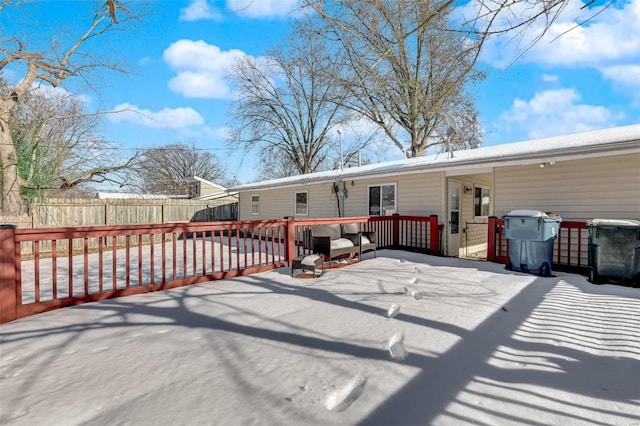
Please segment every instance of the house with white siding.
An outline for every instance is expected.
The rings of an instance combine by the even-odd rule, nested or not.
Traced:
[[[307,219],[312,218],[369,216],[394,214],[421,216],[437,215],[440,223],[444,224],[443,241],[444,254],[451,256],[461,255],[461,246],[470,247],[470,239],[480,244],[486,239],[486,228],[481,228],[490,216],[502,216],[514,209],[532,209],[555,213],[565,220],[584,221],[594,218],[640,219],[640,125],[628,126],[453,152],[296,176],[241,185],[230,189],[239,195],[239,220],[281,219],[288,216]],[[476,225],[480,226],[480,232],[473,232]]]

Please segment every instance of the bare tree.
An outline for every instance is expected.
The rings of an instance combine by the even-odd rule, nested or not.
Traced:
[[[333,44],[335,59],[343,62],[342,72],[334,74],[338,84],[349,91],[350,96],[345,98],[344,105],[379,125],[389,139],[408,157],[420,156],[431,146],[446,143],[446,132],[437,131],[443,126],[445,112],[457,115],[468,113],[468,108],[473,102],[468,90],[469,84],[483,78],[483,74],[473,68],[477,45],[471,40],[465,39],[460,35],[446,30],[450,9],[446,3],[429,0],[400,1],[368,0],[345,0],[340,2],[311,1],[307,3],[318,11],[324,23],[322,35]]]
[[[142,152],[140,165],[137,169],[139,181],[138,185],[142,191],[158,194],[171,195],[184,195],[189,193],[189,184],[185,179],[194,176],[224,185],[228,183],[225,167],[218,157],[208,151],[200,150],[182,143],[176,143],[149,149]]]
[[[341,64],[333,60],[332,53],[324,48],[324,41],[318,38],[312,29],[298,26],[284,46],[273,50],[268,56],[261,58],[243,58],[235,65],[232,78],[237,91],[237,98],[231,114],[233,121],[234,136],[229,145],[234,148],[238,146],[246,150],[256,149],[263,160],[278,157],[277,163],[286,167],[267,171],[268,176],[284,174],[303,174],[330,168],[332,154],[335,150],[333,137],[337,129],[347,125],[356,116],[343,108],[344,91],[326,76],[342,73]]]
[[[88,74],[98,68],[118,69],[116,65],[103,58],[96,56],[89,42],[103,36],[140,17],[128,9],[124,2],[116,0],[96,0],[94,11],[84,32],[78,34],[76,38],[63,42],[53,35],[50,50],[44,53],[36,50],[30,50],[27,45],[27,41],[5,35],[0,40],[0,72],[10,65],[24,73],[18,83],[0,97],[0,165],[2,169],[2,212],[6,214],[15,214],[20,212],[23,207],[19,189],[25,185],[18,172],[18,155],[10,128],[10,123],[17,104],[37,82],[57,87],[64,81],[70,78],[87,78]],[[12,19],[8,12],[20,2],[5,0],[0,5],[0,11],[5,19]],[[103,171],[99,169],[95,173],[88,176],[100,176]],[[71,184],[85,180],[80,179],[67,181]]]
[[[128,158],[123,158],[117,154],[118,147],[97,136],[101,122],[100,115],[96,113],[86,115],[83,103],[77,96],[61,90],[55,91],[40,87],[34,87],[23,95],[12,111],[9,126],[18,160],[18,176],[21,180],[21,196],[29,198],[46,194],[63,194],[67,196],[73,191],[86,188],[88,184],[108,182],[122,186],[126,181],[136,160],[135,156]],[[11,86],[3,85],[0,80],[0,93],[12,90]]]

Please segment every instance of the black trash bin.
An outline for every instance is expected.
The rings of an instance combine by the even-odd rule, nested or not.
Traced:
[[[589,266],[589,281],[593,283],[600,283],[609,279],[624,280],[631,280],[636,283],[640,283],[640,221],[629,219],[594,219],[587,222],[589,234],[588,260]]]
[[[558,215],[552,215],[536,210],[513,210],[503,217],[505,222],[504,227],[505,236],[509,243],[509,261],[506,265],[506,269],[538,274],[542,276],[551,276],[552,272],[553,247],[559,231],[561,219]]]

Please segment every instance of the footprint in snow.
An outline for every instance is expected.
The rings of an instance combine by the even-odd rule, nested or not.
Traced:
[[[403,258],[402,260],[401,258],[399,262],[402,263],[406,263],[407,261],[407,260]]]
[[[417,280],[418,279],[414,276],[415,277],[405,278],[400,278],[400,280],[409,284],[412,284],[416,282]]]
[[[395,303],[388,309],[387,314],[388,318],[394,318],[399,313],[400,309],[400,305],[396,303]]]
[[[419,291],[411,291],[411,295],[415,300],[419,300],[423,298],[423,293]]]
[[[404,345],[404,337],[403,333],[399,332],[393,335],[390,339],[388,343],[388,348],[390,355],[393,360],[403,360],[409,355]]]
[[[362,394],[367,381],[367,377],[359,375],[350,380],[345,386],[338,390],[332,392],[327,399],[325,405],[328,410],[338,412],[346,411]]]

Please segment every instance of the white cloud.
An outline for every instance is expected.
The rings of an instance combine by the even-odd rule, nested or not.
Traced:
[[[231,139],[233,135],[233,130],[231,127],[227,126],[222,126],[215,129],[209,129],[211,130],[210,135],[216,139],[225,140]]]
[[[252,18],[283,17],[299,11],[299,0],[227,0],[226,6],[229,11],[244,16]]]
[[[190,107],[166,108],[156,112],[146,109],[141,109],[134,105],[128,103],[124,103],[114,107],[108,116],[110,121],[116,123],[130,123],[147,127],[155,128],[174,129],[179,129],[191,126],[201,126],[204,122],[203,117],[197,112]]]
[[[543,82],[552,83],[556,83],[559,81],[557,76],[544,73],[541,78]]]
[[[544,27],[544,20],[540,19],[520,37],[513,31],[490,40],[485,46],[482,59],[497,67],[504,67],[517,59],[521,62],[572,67],[581,66],[595,67],[616,64],[633,60],[637,62],[640,58],[640,0],[633,0],[623,3],[621,8],[616,8],[614,4],[602,11],[602,7],[583,8],[584,4],[581,0],[567,0],[566,7],[559,16],[558,20],[549,27],[545,35],[518,59],[524,48],[530,45],[536,36],[541,33]],[[531,13],[532,7],[529,2],[516,2],[512,15],[521,16]],[[578,25],[585,20],[584,24]]]
[[[484,46],[481,59],[498,68],[504,68],[515,62],[550,67],[560,67],[568,69],[589,68],[596,69],[617,88],[640,100],[640,89],[637,83],[640,78],[637,68],[640,59],[640,0],[631,0],[614,4],[607,7],[584,7],[584,2],[580,0],[566,0],[565,7],[556,20],[546,31],[542,38],[534,42],[534,38],[544,32],[544,19],[540,19],[525,32],[512,31],[489,40]],[[505,23],[509,18],[518,21],[543,6],[545,2],[515,2],[510,16],[505,13],[501,22]],[[470,8],[465,8],[463,13],[469,13]]]
[[[191,4],[187,8],[181,9],[179,19],[181,21],[211,20],[218,20],[222,18],[222,16],[218,10],[212,7],[209,4],[207,0],[193,0]]]
[[[172,44],[163,53],[164,60],[170,67],[179,73],[169,81],[169,89],[190,98],[205,98],[224,99],[230,97],[231,89],[227,77],[234,63],[240,58],[246,55],[243,51],[234,49],[227,51],[222,51],[219,47],[209,44],[202,40],[196,41],[183,39]]]
[[[73,98],[79,101],[83,106],[86,109],[90,107],[92,103],[92,100],[90,96],[85,94],[78,94],[70,92],[64,88],[59,86],[57,87],[50,86],[48,83],[41,82],[33,86],[31,90],[38,93],[43,96],[50,98],[64,99],[69,98]]]
[[[536,93],[533,98],[527,101],[519,99],[514,100],[511,108],[500,115],[498,123],[498,127],[507,127],[516,126],[525,131],[528,138],[540,138],[585,131],[615,126],[615,122],[622,117],[603,106],[580,104],[580,94],[573,89],[562,89]]]
[[[636,101],[640,103],[640,63],[633,65],[622,65],[602,68],[601,71],[605,79],[611,80],[616,88],[621,91],[635,94]]]

